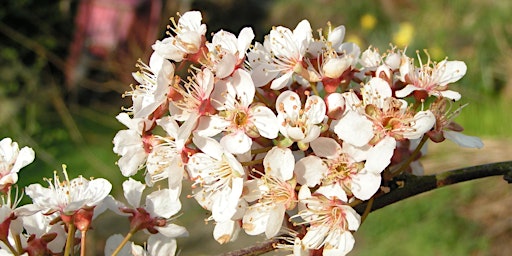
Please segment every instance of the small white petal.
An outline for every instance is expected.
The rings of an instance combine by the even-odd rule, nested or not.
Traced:
[[[346,115],[340,120],[334,128],[334,132],[345,142],[349,143],[355,146],[360,147],[365,145],[372,139],[374,135],[373,128],[373,123],[365,117],[353,111],[348,111]]]
[[[122,185],[123,189],[124,196],[128,202],[132,207],[136,208],[140,206],[141,199],[143,190],[145,189],[145,185],[140,182],[135,180],[131,178],[127,179],[129,180],[124,181]]]
[[[445,138],[450,140],[462,147],[472,148],[476,148],[481,149],[484,145],[480,138],[472,136],[465,135],[459,132],[445,130],[444,129],[443,134]]]
[[[328,168],[320,158],[315,156],[310,155],[306,157],[302,158],[296,163],[294,172],[295,172],[298,184],[305,185],[309,187],[313,187],[320,183],[320,182],[325,176],[328,171]]]

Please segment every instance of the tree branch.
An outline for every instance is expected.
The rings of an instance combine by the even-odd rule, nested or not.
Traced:
[[[265,253],[270,252],[276,249],[275,245],[284,242],[277,238],[273,238],[265,241],[261,243],[238,250],[229,252],[222,254],[222,256],[253,256],[260,255]]]
[[[371,210],[374,211],[394,203],[416,195],[422,193],[438,188],[457,183],[472,180],[493,176],[499,176],[503,175],[505,180],[509,183],[512,183],[512,161],[505,162],[502,162],[480,165],[453,170],[433,175],[420,176],[416,176],[409,174],[404,174],[397,176],[394,180],[397,182],[403,182],[403,186],[375,198]],[[363,213],[368,203],[367,201],[353,208],[359,213]]]
[[[512,183],[512,161],[508,161],[475,166],[453,170],[434,175],[416,176],[409,174],[403,174],[396,177],[394,181],[398,183],[404,183],[401,187],[394,189],[388,193],[376,197],[371,206],[371,211],[374,211],[394,203],[425,192],[456,183],[493,176],[499,176],[503,175],[505,180],[509,183]],[[222,254],[224,256],[251,256],[260,255],[272,251],[276,249],[275,244],[285,242],[275,238],[258,244],[235,251]],[[360,214],[364,212],[367,206],[368,202],[364,202],[354,207],[356,211]]]

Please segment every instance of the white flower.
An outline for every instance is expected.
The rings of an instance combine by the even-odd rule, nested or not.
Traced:
[[[391,97],[391,90],[388,83],[380,78],[372,78],[368,83],[363,86],[362,90],[363,101],[353,105],[347,105],[347,110],[345,114],[334,127],[334,132],[345,142],[349,143],[366,151],[367,155],[366,167],[378,170],[383,165],[388,165],[396,145],[396,140],[411,139],[418,139],[431,129],[436,121],[433,113],[429,110],[415,112],[407,108],[407,102]],[[355,95],[351,97],[358,98]],[[368,144],[373,147],[367,147]]]
[[[18,178],[18,173],[20,169],[34,161],[35,155],[34,151],[28,147],[24,147],[20,150],[17,143],[13,142],[11,138],[5,138],[0,141],[0,190],[3,190],[9,187],[13,184],[17,182]]]
[[[45,215],[39,211],[34,213],[19,216],[23,224],[23,228],[26,230],[27,236],[34,235],[38,238],[40,238],[46,234],[56,233],[57,234],[56,238],[51,241],[47,244],[47,248],[54,253],[58,253],[62,252],[66,242],[66,235],[67,233],[63,225],[52,225],[51,222],[55,217],[54,215]]]
[[[194,143],[203,153],[197,153],[191,156],[186,166],[190,176],[200,188],[194,195],[197,201],[205,208],[212,211],[212,218],[217,222],[223,222],[231,219],[236,212],[238,203],[242,194],[245,172],[242,166],[235,157],[224,149],[218,142],[213,139],[194,135],[193,140]]]
[[[373,71],[375,70],[380,66],[382,62],[382,58],[377,48],[375,48],[370,47],[361,54],[360,63],[366,71],[367,70]]]
[[[253,81],[256,87],[260,87],[272,81],[271,85],[271,89],[278,90],[284,88],[292,81],[292,77],[294,73],[301,74],[303,67],[303,58],[307,51],[309,45],[312,40],[312,30],[310,24],[307,20],[302,20],[293,31],[285,27],[280,26],[273,28],[264,43],[264,48],[255,47],[255,53],[248,53],[249,63],[251,65]]]
[[[134,175],[138,170],[142,168],[146,160],[148,154],[151,150],[152,136],[143,135],[146,125],[145,121],[140,118],[131,119],[127,113],[119,113],[116,117],[120,122],[126,125],[130,129],[118,131],[113,140],[114,147],[113,148],[113,152],[121,156],[121,157],[117,163],[123,175],[127,177]]]
[[[172,117],[167,116],[157,120],[157,124],[168,134],[165,136],[154,135],[152,141],[152,149],[147,158],[146,165],[146,184],[151,186],[159,180],[168,179],[169,188],[171,192],[170,195],[173,200],[177,200],[181,194],[182,182],[185,173],[183,159],[185,157],[185,144],[188,139],[193,128],[193,121],[189,120],[185,122],[180,126],[178,124]]]
[[[133,112],[134,118],[142,118],[147,119],[152,114],[161,106],[167,104],[167,95],[169,94],[170,86],[173,82],[174,77],[174,64],[155,53],[150,56],[149,66],[140,61],[139,64],[140,71],[133,73],[133,77],[140,83],[132,91],[124,93],[127,96],[132,96],[133,106],[134,107],[128,108]]]
[[[126,243],[118,254],[124,256],[130,255],[137,256],[171,256],[176,254],[177,246],[176,239],[172,239],[161,234],[157,233],[158,234],[150,235],[144,247],[136,244],[132,242],[131,244]],[[112,255],[112,254],[119,244],[120,245],[123,239],[123,236],[119,234],[114,234],[107,239],[104,251],[105,255]]]
[[[146,196],[144,204],[141,203],[142,194],[146,186],[138,181],[129,178],[127,181],[123,182],[123,189],[124,195],[131,207],[127,207],[117,201],[111,208],[115,209],[117,207],[124,213],[132,214],[134,216],[132,220],[137,219],[136,223],[145,223],[137,228],[142,229],[146,229],[153,234],[157,231],[162,234],[170,238],[180,237],[189,235],[185,228],[171,223],[167,221],[181,209],[181,202],[177,199],[173,199],[170,189],[161,189],[152,192]]]
[[[294,158],[292,151],[288,148],[273,147],[267,154],[264,159],[265,174],[260,178],[255,180],[256,183],[248,193],[247,197],[258,197],[258,201],[247,209],[243,219],[243,227],[247,234],[254,235],[265,233],[267,238],[274,237],[280,231],[286,210],[291,210],[296,206],[295,180],[293,180]]]
[[[173,18],[172,20],[174,27],[171,27],[171,31],[176,35],[166,38],[160,42],[158,39],[152,47],[155,52],[165,58],[178,62],[182,61],[188,55],[198,53],[204,40],[204,36],[206,33],[206,25],[201,23],[202,17],[200,11],[190,11],[183,14],[176,25]]]
[[[319,137],[310,144],[315,156],[312,155],[299,160],[296,166],[295,171],[298,183],[312,187],[319,184],[323,187],[333,186],[337,186],[350,195],[354,195],[357,199],[368,200],[379,189],[381,181],[380,174],[387,165],[380,165],[375,169],[367,168],[364,162],[365,158],[360,158],[347,143],[343,148],[332,138]],[[342,198],[342,195],[337,196]]]
[[[292,91],[285,91],[279,95],[276,101],[277,118],[280,125],[280,131],[283,136],[292,140],[305,144],[311,142],[319,136],[321,131],[321,124],[325,117],[326,109],[325,102],[319,96],[313,95],[307,98],[304,108],[302,108],[302,104],[299,95]]]
[[[431,109],[436,119],[436,122],[433,130],[432,130],[427,133],[431,140],[435,142],[441,142],[448,138],[450,140],[462,147],[473,148],[482,148],[484,145],[480,138],[472,136],[465,135],[461,133],[463,130],[463,128],[452,120],[459,115],[462,110],[467,104],[461,106],[452,112],[450,111],[452,102],[446,99],[442,98],[435,102],[431,104]]]
[[[448,84],[453,83],[461,79],[466,74],[467,67],[463,61],[447,61],[446,59],[438,63],[431,62],[429,55],[427,63],[423,64],[418,56],[420,63],[420,67],[414,67],[414,59],[403,56],[402,64],[400,67],[400,80],[406,83],[406,87],[395,92],[396,96],[402,98],[416,91],[425,91],[429,96],[444,97],[457,101],[461,97],[460,93],[454,91],[448,90]]]
[[[63,172],[65,180],[61,181],[55,170],[53,182],[48,179],[49,188],[45,188],[38,184],[30,184],[25,190],[27,195],[32,198],[34,205],[44,212],[50,212],[57,211],[65,215],[71,215],[80,209],[94,207],[101,203],[110,192],[112,188],[111,183],[105,179],[101,178],[88,180],[80,176],[77,178],[69,180],[64,164],[63,167]]]
[[[183,85],[175,84],[171,91],[177,95],[170,101],[169,109],[172,117],[178,121],[185,121],[190,120],[197,124],[198,117],[212,113],[213,108],[211,105],[211,100],[210,95],[214,87],[214,74],[208,69],[204,69],[195,73],[193,73],[188,82],[184,83]]]
[[[319,249],[323,247],[323,255],[345,255],[352,250],[355,241],[352,235],[351,231],[356,231],[360,224],[360,217],[355,210],[346,204],[346,198],[340,198],[330,195],[330,189],[318,189],[313,196],[307,186],[302,186],[299,192],[299,212],[297,215],[310,225],[305,236],[302,239],[302,245],[308,249]]]
[[[244,63],[245,55],[251,43],[254,38],[254,34],[252,28],[246,27],[240,31],[238,38],[232,33],[222,30],[214,34],[211,43],[207,43],[206,46],[209,51],[207,55],[209,62],[207,66],[213,70],[217,78],[223,79],[230,75]]]
[[[214,106],[219,111],[219,115],[213,115],[207,119],[208,127],[202,130],[199,134],[208,134],[208,136],[213,136],[222,131],[226,133],[220,141],[221,146],[229,152],[233,154],[241,154],[247,152],[251,147],[252,143],[252,139],[261,136],[271,139],[276,138],[279,130],[277,118],[271,109],[263,105],[257,104],[252,104],[255,93],[255,88],[249,74],[245,71],[240,69],[235,71],[232,77],[218,82],[212,95],[215,100]]]

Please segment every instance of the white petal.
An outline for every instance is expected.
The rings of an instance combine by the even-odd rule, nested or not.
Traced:
[[[104,255],[112,255],[116,248],[120,245],[124,238],[121,234],[115,234],[113,235],[112,235],[107,239],[106,244],[104,250]],[[122,248],[118,255],[131,255],[130,250],[131,250],[130,245],[129,243],[126,243]]]
[[[437,64],[436,69],[443,73],[440,79],[439,84],[441,86],[458,81],[460,79],[466,74],[467,68],[466,64],[464,62],[460,61],[451,61],[443,60]]]
[[[168,175],[169,200],[176,201],[178,201],[181,194],[181,192],[183,181],[184,174],[185,170],[184,168],[184,164],[181,159],[181,156],[174,156],[170,161],[170,165],[168,169],[170,173]]]
[[[136,208],[140,206],[141,199],[143,190],[145,189],[145,185],[140,182],[135,180],[131,178],[127,179],[129,180],[124,181],[122,185],[123,189],[124,196],[128,202],[132,207]]]
[[[330,159],[334,159],[338,157],[340,155],[341,151],[341,147],[334,139],[325,137],[319,137],[310,143],[310,145],[316,155],[320,157],[324,157]]]
[[[322,160],[318,157],[310,155],[306,157],[302,158],[296,163],[294,171],[296,175],[297,182],[302,185],[306,185],[309,187],[313,187],[320,183],[320,182],[325,176],[328,170],[328,168]]]
[[[257,106],[251,109],[252,121],[258,130],[259,134],[264,137],[269,139],[273,139],[277,137],[279,130],[279,126],[277,118],[275,114],[268,107],[262,106]]]
[[[33,162],[35,158],[35,153],[33,149],[28,147],[23,147],[19,152],[15,162],[13,166],[10,171],[11,173],[15,173],[19,171],[20,169]],[[15,184],[16,180],[12,182]]]
[[[326,111],[326,108],[325,103],[321,97],[314,95],[307,98],[304,109],[310,123],[315,124],[321,123],[324,119]]]
[[[326,101],[326,106],[328,110],[327,113],[329,117],[336,119],[341,119],[342,115],[345,110],[345,98],[342,94],[338,93],[332,93],[327,96]]]
[[[175,239],[168,239],[170,238],[159,233],[156,234],[152,235],[150,235],[147,241],[147,249],[149,253],[149,255],[154,256],[160,256],[175,255],[177,247],[177,243]]]
[[[403,133],[403,136],[408,139],[418,139],[420,138],[433,127],[436,121],[436,119],[434,115],[430,110],[425,110],[427,111],[420,111],[414,116],[414,120],[411,124],[411,131]]]
[[[329,230],[330,230],[328,226],[324,225],[318,225],[316,226],[311,226],[306,234],[302,240],[305,247],[309,249],[319,249],[319,248],[322,244],[326,235],[328,234]]]
[[[276,79],[273,80],[271,84],[270,88],[274,90],[279,90],[289,85],[292,79],[293,71],[288,71]]]
[[[232,54],[228,53],[225,53],[218,63],[216,63],[215,68],[215,73],[217,78],[222,79],[227,77],[232,74],[238,61],[236,56]]]
[[[395,92],[396,97],[401,98],[403,98],[409,95],[414,91],[419,90],[421,90],[421,88],[419,88],[411,84],[409,84],[400,90],[396,91]]]
[[[243,59],[248,48],[250,47],[251,43],[255,36],[253,31],[251,27],[244,27],[240,32],[237,39],[237,46],[238,54],[239,59]]]
[[[228,220],[229,221],[215,223],[215,229],[214,227],[213,235],[216,241],[220,244],[224,244],[233,240],[236,239],[238,231],[240,229],[238,224],[236,221]]]
[[[445,138],[450,140],[462,147],[473,148],[482,148],[484,145],[480,138],[472,136],[465,135],[459,132],[445,130],[444,129],[443,134]]]
[[[344,141],[358,147],[364,146],[366,144],[372,139],[374,135],[373,130],[373,123],[365,117],[353,111],[348,111],[346,115],[340,120],[334,128],[334,132]]]
[[[368,200],[376,193],[380,186],[381,178],[380,174],[367,171],[364,169],[357,174],[352,177],[351,190],[355,197],[361,200]]]
[[[203,152],[209,156],[210,156],[218,160],[221,159],[222,154],[224,151],[222,146],[215,140],[211,138],[203,137],[196,134],[194,134],[193,139],[193,143]]]
[[[267,70],[273,70],[273,67],[267,64],[261,64],[261,65],[254,67],[251,71],[251,77],[254,83],[255,87],[261,87],[265,85],[274,79],[279,73],[280,72],[273,71],[271,72]]]
[[[324,248],[323,253],[324,256],[340,256],[345,255],[351,251],[352,250],[355,243],[355,240],[351,232],[347,231],[346,231],[341,234],[342,235],[337,235],[336,240],[336,245],[332,245],[336,247],[330,247]]]
[[[233,74],[231,83],[234,87],[236,91],[237,98],[242,106],[246,107],[250,105],[254,99],[255,91],[255,87],[250,75],[247,71],[241,69],[237,69]]]
[[[365,165],[365,169],[371,172],[380,173],[390,164],[392,156],[396,147],[396,140],[391,137],[385,137],[373,147],[368,151],[367,159]]]
[[[361,89],[362,91],[363,101],[367,104],[373,104],[380,108],[383,108],[385,104],[384,102],[386,98],[392,97],[392,92],[388,82],[378,77],[374,77]]]
[[[156,216],[165,218],[169,218],[178,212],[181,208],[181,203],[178,201],[169,200],[169,189],[158,190],[153,192],[146,197],[146,209],[152,216]]]
[[[168,225],[161,227],[156,227],[157,230],[163,235],[169,238],[184,237],[188,236],[189,235],[187,230],[183,227],[175,224],[168,224]]]
[[[283,113],[287,114],[290,119],[294,120],[298,118],[300,110],[302,109],[302,105],[299,97],[298,94],[292,91],[284,91],[284,92],[280,94],[276,100],[276,109],[278,113]]]
[[[273,207],[269,213],[268,217],[268,221],[265,232],[266,237],[269,239],[277,235],[281,229],[283,220],[285,215],[285,207],[283,204],[279,204],[274,207]]]
[[[447,90],[443,91],[440,92],[440,93],[443,97],[457,101],[461,98],[461,94],[455,91]]]
[[[328,185],[324,185],[319,188],[318,189],[315,193],[319,193],[331,199],[336,198],[334,199],[339,199],[345,202],[348,200],[346,193],[340,185],[339,183],[335,183]]]
[[[220,143],[221,146],[227,151],[233,154],[242,154],[250,150],[252,143],[252,139],[241,130],[238,130],[238,131],[227,134],[221,138]]]
[[[217,196],[214,200],[212,207],[212,216],[214,220],[218,222],[222,222],[230,220],[232,216],[236,213],[237,206],[242,193],[243,187],[243,178],[233,178],[232,181],[231,188],[227,187],[222,190],[217,192]]]
[[[347,205],[343,205],[342,207],[344,211],[345,215],[345,219],[347,220],[348,226],[348,230],[356,231],[359,227],[361,222],[361,218],[359,214],[351,207]]]
[[[308,46],[310,41],[312,40],[312,31],[311,26],[308,20],[302,20],[296,27],[293,32],[293,36],[295,43],[297,43],[299,47],[299,51],[301,55],[306,52]]]
[[[266,206],[262,206],[255,204],[247,209],[246,213],[243,217],[243,224],[242,226],[246,233],[250,235],[258,235],[264,233],[267,227],[269,211],[270,211],[270,207]]]
[[[166,116],[162,118],[158,120],[157,119],[157,124],[163,128],[165,132],[173,138],[177,138],[178,136],[179,125],[178,124],[171,116]]]
[[[293,176],[293,172],[295,165],[295,160],[291,150],[289,148],[285,148],[273,147],[267,154],[264,159],[263,163],[265,167],[265,173],[272,176],[276,177],[282,181],[290,180]]]
[[[327,40],[329,42],[331,42],[333,48],[336,49],[342,43],[345,36],[345,27],[343,26],[338,26],[331,31],[329,32]]]

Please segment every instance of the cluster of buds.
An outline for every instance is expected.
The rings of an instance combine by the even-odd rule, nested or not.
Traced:
[[[425,64],[417,52],[417,62],[393,46],[384,54],[371,47],[362,52],[356,44],[344,41],[345,26],[333,27],[329,24],[315,36],[309,22],[303,19],[294,30],[280,26],[274,27],[261,43],[253,42],[254,34],[251,28],[243,28],[238,35],[223,30],[213,33],[210,41],[205,37],[207,30],[199,11],[185,13],[169,27],[169,36],[153,45],[153,52],[148,65],[139,60],[140,71],[133,74],[138,84],[124,95],[132,97],[133,105],[117,117],[128,129],[119,131],[114,139],[114,152],[121,156],[118,164],[123,175],[130,178],[143,168],[147,187],[167,179],[167,201],[179,203],[183,180],[192,181],[192,196],[204,208],[212,212],[209,219],[216,225],[212,236],[220,243],[234,241],[242,228],[249,235],[265,234],[266,238],[291,236],[289,248],[297,255],[302,253],[321,252],[325,255],[343,255],[352,250],[354,243],[352,233],[358,229],[362,218],[352,206],[384,193],[383,184],[402,172],[422,173],[419,157],[427,139],[438,143],[448,138],[461,146],[478,148],[483,145],[478,138],[463,135],[461,126],[452,121],[462,107],[452,111],[451,106],[462,97],[449,86],[466,75],[466,65],[460,61],[431,61],[429,55]]]
[[[191,197],[212,214],[206,219],[214,223],[213,237],[221,244],[234,241],[241,230],[250,235],[264,235],[268,238],[280,238],[278,248],[292,250],[294,255],[344,255],[351,251],[355,242],[353,235],[365,218],[353,208],[363,202],[372,200],[387,193],[394,177],[404,173],[423,174],[419,160],[427,140],[438,143],[448,139],[464,147],[482,148],[480,139],[462,134],[462,127],[452,121],[464,107],[451,108],[462,96],[449,88],[466,74],[466,65],[460,61],[432,61],[428,55],[425,64],[417,52],[417,59],[408,57],[403,50],[392,47],[383,54],[371,47],[362,52],[356,44],[344,41],[345,27],[328,25],[315,36],[308,20],[301,21],[294,30],[279,26],[272,29],[262,43],[255,42],[252,28],[243,28],[238,35],[222,30],[212,34],[211,41],[206,40],[207,29],[199,11],[185,13],[169,27],[169,37],[156,42],[148,64],[138,61],[140,70],[132,74],[138,84],[124,95],[132,98],[133,104],[116,118],[128,128],[115,134],[113,151],[121,156],[117,163],[123,175],[128,178],[122,185],[127,205],[109,196],[112,186],[106,179],[69,178],[64,167],[64,181],[55,174],[47,189],[39,184],[31,184],[24,190],[34,203],[18,207],[19,197],[11,195],[19,170],[34,160],[34,151],[26,147],[20,149],[9,137],[0,141],[0,255],[70,255],[76,250],[75,241],[80,240],[81,255],[85,255],[85,237],[93,219],[108,208],[130,220],[130,230],[127,236],[114,234],[106,242],[105,255],[174,255],[177,249],[176,238],[188,235],[186,228],[171,223],[181,208],[183,183],[191,186]],[[141,230],[147,231],[148,239],[143,246],[129,242],[132,235]],[[144,182],[132,179],[144,168]]]

